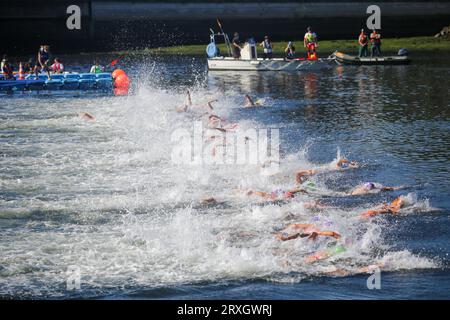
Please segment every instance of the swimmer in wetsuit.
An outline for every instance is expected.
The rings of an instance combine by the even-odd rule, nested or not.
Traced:
[[[79,112],[77,115],[81,118],[88,121],[94,121],[96,120],[95,117],[87,112]]]
[[[189,108],[190,109],[205,109],[209,112],[210,112],[214,109],[212,105],[212,103],[217,101],[216,99],[208,101],[206,104],[207,105],[194,105],[192,102],[191,95],[189,90],[187,90],[187,102],[184,106],[178,107],[177,106],[176,111],[180,113],[183,112],[187,112]]]
[[[252,98],[248,95],[248,94],[244,96],[244,106],[242,107],[247,108],[258,107],[263,106],[260,104],[262,103],[258,101],[254,102]]]
[[[364,212],[361,215],[362,218],[368,218],[381,214],[398,214],[399,210],[404,207],[405,203],[401,197],[398,197],[393,201],[389,204],[384,204],[380,207],[375,209],[371,209]]]
[[[286,241],[298,238],[302,238],[307,237],[308,239],[315,240],[319,236],[334,237],[332,238],[338,239],[342,236],[338,233],[333,231],[327,231],[329,230],[322,231],[318,228],[312,224],[290,224],[276,235],[277,238],[282,241]],[[289,229],[295,231],[294,233],[288,233]]]
[[[349,161],[348,159],[344,158],[339,158],[336,163],[336,167],[339,169],[354,168],[358,168],[360,164],[354,161]]]
[[[360,185],[353,189],[350,193],[350,195],[362,195],[375,192],[388,191],[392,191],[400,189],[400,187],[391,187],[385,186],[371,182],[367,182],[361,185]]]
[[[315,169],[301,170],[295,173],[295,179],[298,184],[302,184],[306,181],[312,176],[331,169]],[[360,166],[358,162],[352,161],[347,160],[349,159],[343,158],[339,158],[335,164],[335,169],[357,168]]]
[[[307,194],[307,191],[303,189],[297,188],[293,188],[295,189],[286,190],[278,189],[269,193],[267,192],[250,190],[246,192],[246,195],[250,196],[251,195],[256,195],[261,197],[265,199],[274,201],[275,200],[290,199],[294,198],[296,193],[302,193]]]

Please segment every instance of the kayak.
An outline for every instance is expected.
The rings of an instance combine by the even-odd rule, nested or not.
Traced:
[[[338,64],[361,65],[401,65],[410,63],[409,57],[405,55],[388,56],[376,57],[361,57],[349,55],[341,52],[335,52],[332,56]]]
[[[16,80],[3,80],[3,76],[0,76],[0,92],[33,91],[46,91],[69,90],[76,90],[85,91],[92,90],[113,92],[113,79],[110,73],[99,73],[95,74],[91,73],[67,73],[63,74],[55,74],[51,75],[51,79],[48,79],[47,75],[42,74],[37,77],[30,74],[26,76],[24,80],[19,80],[16,74]]]

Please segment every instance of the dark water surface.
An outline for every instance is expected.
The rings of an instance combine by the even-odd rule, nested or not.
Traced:
[[[417,56],[410,66],[332,66],[324,70],[293,73],[206,72],[204,59],[197,57],[150,57],[128,61],[135,93],[127,98],[90,94],[0,97],[0,297],[30,298],[271,299],[449,299],[450,203],[450,61],[442,57]],[[260,165],[177,165],[170,162],[174,142],[170,139],[177,128],[190,129],[195,118],[190,114],[177,114],[174,108],[183,104],[186,88],[191,90],[194,103],[201,103],[216,97],[214,112],[246,129],[280,129],[280,172],[274,176],[260,175]],[[330,239],[279,241],[271,234],[291,222],[324,224],[342,235],[347,252],[316,263],[306,264],[305,257],[334,243]],[[236,192],[237,188],[267,191],[295,186],[293,177],[295,170],[319,167],[327,171],[314,178],[315,188],[309,196],[300,196],[291,201],[268,202]],[[407,205],[398,216],[386,215],[366,222],[358,218],[361,211],[402,195]],[[390,186],[403,186],[402,190],[351,197],[345,193],[366,180]],[[381,290],[369,290],[365,284],[369,275],[360,273],[358,269],[373,264],[381,266]],[[332,163],[339,153],[364,165],[359,169],[332,171]],[[245,109],[241,107],[245,93],[264,104],[261,108]],[[312,211],[304,206],[305,202],[319,199],[331,207],[322,211]],[[80,290],[66,289],[75,268],[80,276]],[[89,65],[85,58],[64,57],[67,65]],[[88,123],[76,116],[79,111],[91,112],[97,119]],[[212,196],[220,202],[216,205],[202,205],[200,199]],[[346,270],[345,276],[335,274],[335,270]]]

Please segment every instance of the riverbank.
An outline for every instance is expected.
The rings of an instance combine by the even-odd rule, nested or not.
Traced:
[[[450,52],[450,41],[443,39],[431,37],[410,37],[406,38],[383,38],[382,45],[383,52],[392,52],[396,53],[400,48],[406,48],[411,52],[417,51],[424,52]],[[118,54],[146,54],[169,55],[205,55],[206,44],[202,45],[188,45],[140,49],[142,50],[127,50],[118,52]],[[318,52],[323,55],[330,54],[336,50],[345,52],[351,54],[357,51],[357,40],[325,40],[319,42]],[[275,56],[283,56],[286,45],[288,40],[273,43]],[[303,47],[302,40],[296,40],[294,43],[298,51],[303,51]],[[223,54],[227,52],[226,46],[222,43],[217,45]],[[258,53],[262,55],[262,48],[258,46]]]

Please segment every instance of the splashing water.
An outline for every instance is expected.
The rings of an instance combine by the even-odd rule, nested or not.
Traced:
[[[281,142],[280,171],[272,176],[260,175],[260,165],[215,165],[175,164],[170,160],[173,149],[172,133],[181,127],[189,131],[199,115],[189,113],[177,114],[175,108],[185,103],[185,89],[189,87],[195,104],[218,98],[214,113],[230,122],[236,122],[240,128],[266,128],[267,123],[240,111],[242,93],[208,86],[201,82],[194,86],[184,85],[168,88],[158,85],[140,85],[133,96],[117,98],[104,97],[56,98],[46,100],[39,98],[10,99],[3,109],[0,133],[2,140],[0,218],[0,296],[66,296],[72,294],[66,291],[67,270],[69,266],[79,266],[81,282],[87,296],[107,294],[119,288],[148,288],[197,283],[255,279],[284,283],[320,276],[328,276],[341,269],[350,275],[369,265],[379,265],[386,271],[435,268],[440,264],[435,259],[392,248],[384,239],[384,230],[389,227],[389,219],[381,217],[368,221],[359,218],[360,213],[384,200],[370,198],[358,203],[346,203],[345,191],[336,191],[330,184],[348,173],[333,169],[336,161],[320,164],[307,159],[314,153],[313,140],[307,139],[296,149]],[[281,188],[295,188],[294,174],[298,169],[323,168],[324,172],[310,179],[314,184],[307,195],[300,195],[291,200],[271,202],[239,192],[238,188],[269,192]],[[311,223],[323,230],[333,230],[342,235],[342,239],[320,237],[314,241],[306,238],[282,242],[273,235],[290,223]],[[412,192],[403,197],[406,204],[400,215],[433,211],[429,203]],[[305,262],[310,255],[325,250],[333,250],[337,246],[345,246],[344,252],[334,252],[325,259],[312,263]],[[96,122],[87,122],[75,115],[79,110],[95,114]],[[324,208],[315,208],[307,205],[316,200],[325,201]],[[270,105],[263,109],[275,109],[278,100],[269,97]],[[215,197],[216,203],[202,203],[207,197]],[[341,159],[341,151],[338,147],[336,159]],[[279,128],[284,124],[275,122],[271,125]]]

